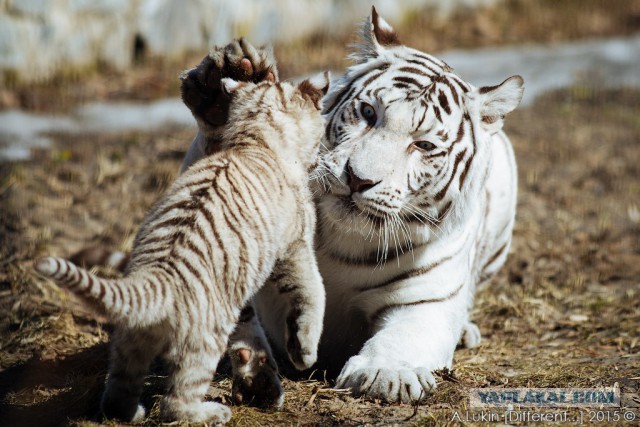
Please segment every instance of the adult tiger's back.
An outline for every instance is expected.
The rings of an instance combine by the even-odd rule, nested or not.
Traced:
[[[277,262],[290,264],[291,280],[299,285],[279,292],[287,307],[286,333],[290,360],[299,369],[308,368],[315,362],[324,305],[324,291],[313,251],[315,212],[307,180],[307,171],[315,160],[323,124],[319,111],[320,99],[328,87],[328,74],[295,86],[285,83],[241,83],[228,80],[222,85],[232,99],[229,122],[217,153],[195,163],[170,187],[166,194],[149,212],[135,239],[134,248],[124,278],[112,280],[101,279],[63,259],[50,257],[37,260],[33,266],[38,272],[53,279],[108,315],[116,327],[111,346],[111,364],[101,408],[107,417],[129,421],[142,419],[145,410],[138,403],[147,369],[157,354],[165,357],[170,370],[169,383],[161,405],[162,417],[169,419],[227,422],[231,411],[220,403],[202,401],[241,310],[266,281]]]

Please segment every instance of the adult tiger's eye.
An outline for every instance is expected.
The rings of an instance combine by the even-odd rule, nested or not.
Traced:
[[[431,151],[438,147],[436,147],[436,145],[428,141],[416,141],[412,144],[421,150],[426,151]]]
[[[363,117],[367,122],[369,126],[374,126],[377,120],[377,115],[375,110],[374,107],[367,103],[363,102],[360,110]]]

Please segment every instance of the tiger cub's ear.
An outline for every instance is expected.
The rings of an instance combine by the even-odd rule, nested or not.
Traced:
[[[228,96],[232,96],[233,93],[241,87],[247,84],[247,82],[237,81],[230,78],[225,78],[221,79],[221,88],[223,93]]]
[[[298,84],[298,88],[303,96],[311,100],[319,111],[322,109],[322,99],[328,92],[330,85],[330,73],[326,71],[303,81]]]
[[[480,113],[482,127],[488,132],[492,134],[500,130],[503,126],[503,122],[504,116],[514,110],[519,104],[522,98],[524,90],[524,81],[521,76],[517,75],[508,78],[499,85],[482,87],[476,90],[471,96],[477,99]]]

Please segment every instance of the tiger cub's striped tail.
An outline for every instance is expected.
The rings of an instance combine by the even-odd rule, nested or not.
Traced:
[[[172,297],[169,292],[157,292],[162,284],[140,277],[135,284],[130,278],[120,279],[107,279],[101,278],[74,264],[64,259],[56,257],[44,257],[37,259],[34,263],[35,270],[45,277],[52,279],[60,286],[68,289],[87,302],[107,315],[111,320],[132,326],[153,323],[162,319],[167,315],[165,307],[172,305],[166,300]],[[148,298],[148,293],[154,293],[153,298]]]

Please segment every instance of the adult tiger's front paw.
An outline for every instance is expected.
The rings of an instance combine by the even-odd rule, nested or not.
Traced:
[[[184,71],[180,77],[182,81],[181,91],[183,101],[197,119],[207,125],[215,127],[226,123],[228,116],[228,99],[223,95],[220,82],[222,78],[233,78],[233,80],[259,82],[265,80],[270,80],[274,81],[278,79],[278,73],[274,56],[270,48],[256,48],[244,39],[240,38],[223,47],[214,47],[197,67]]]
[[[436,381],[429,368],[413,367],[399,363],[374,363],[364,356],[357,355],[349,358],[337,380],[336,387],[350,389],[355,396],[362,396],[373,399],[378,399],[388,402],[414,403],[423,400],[436,388]]]

